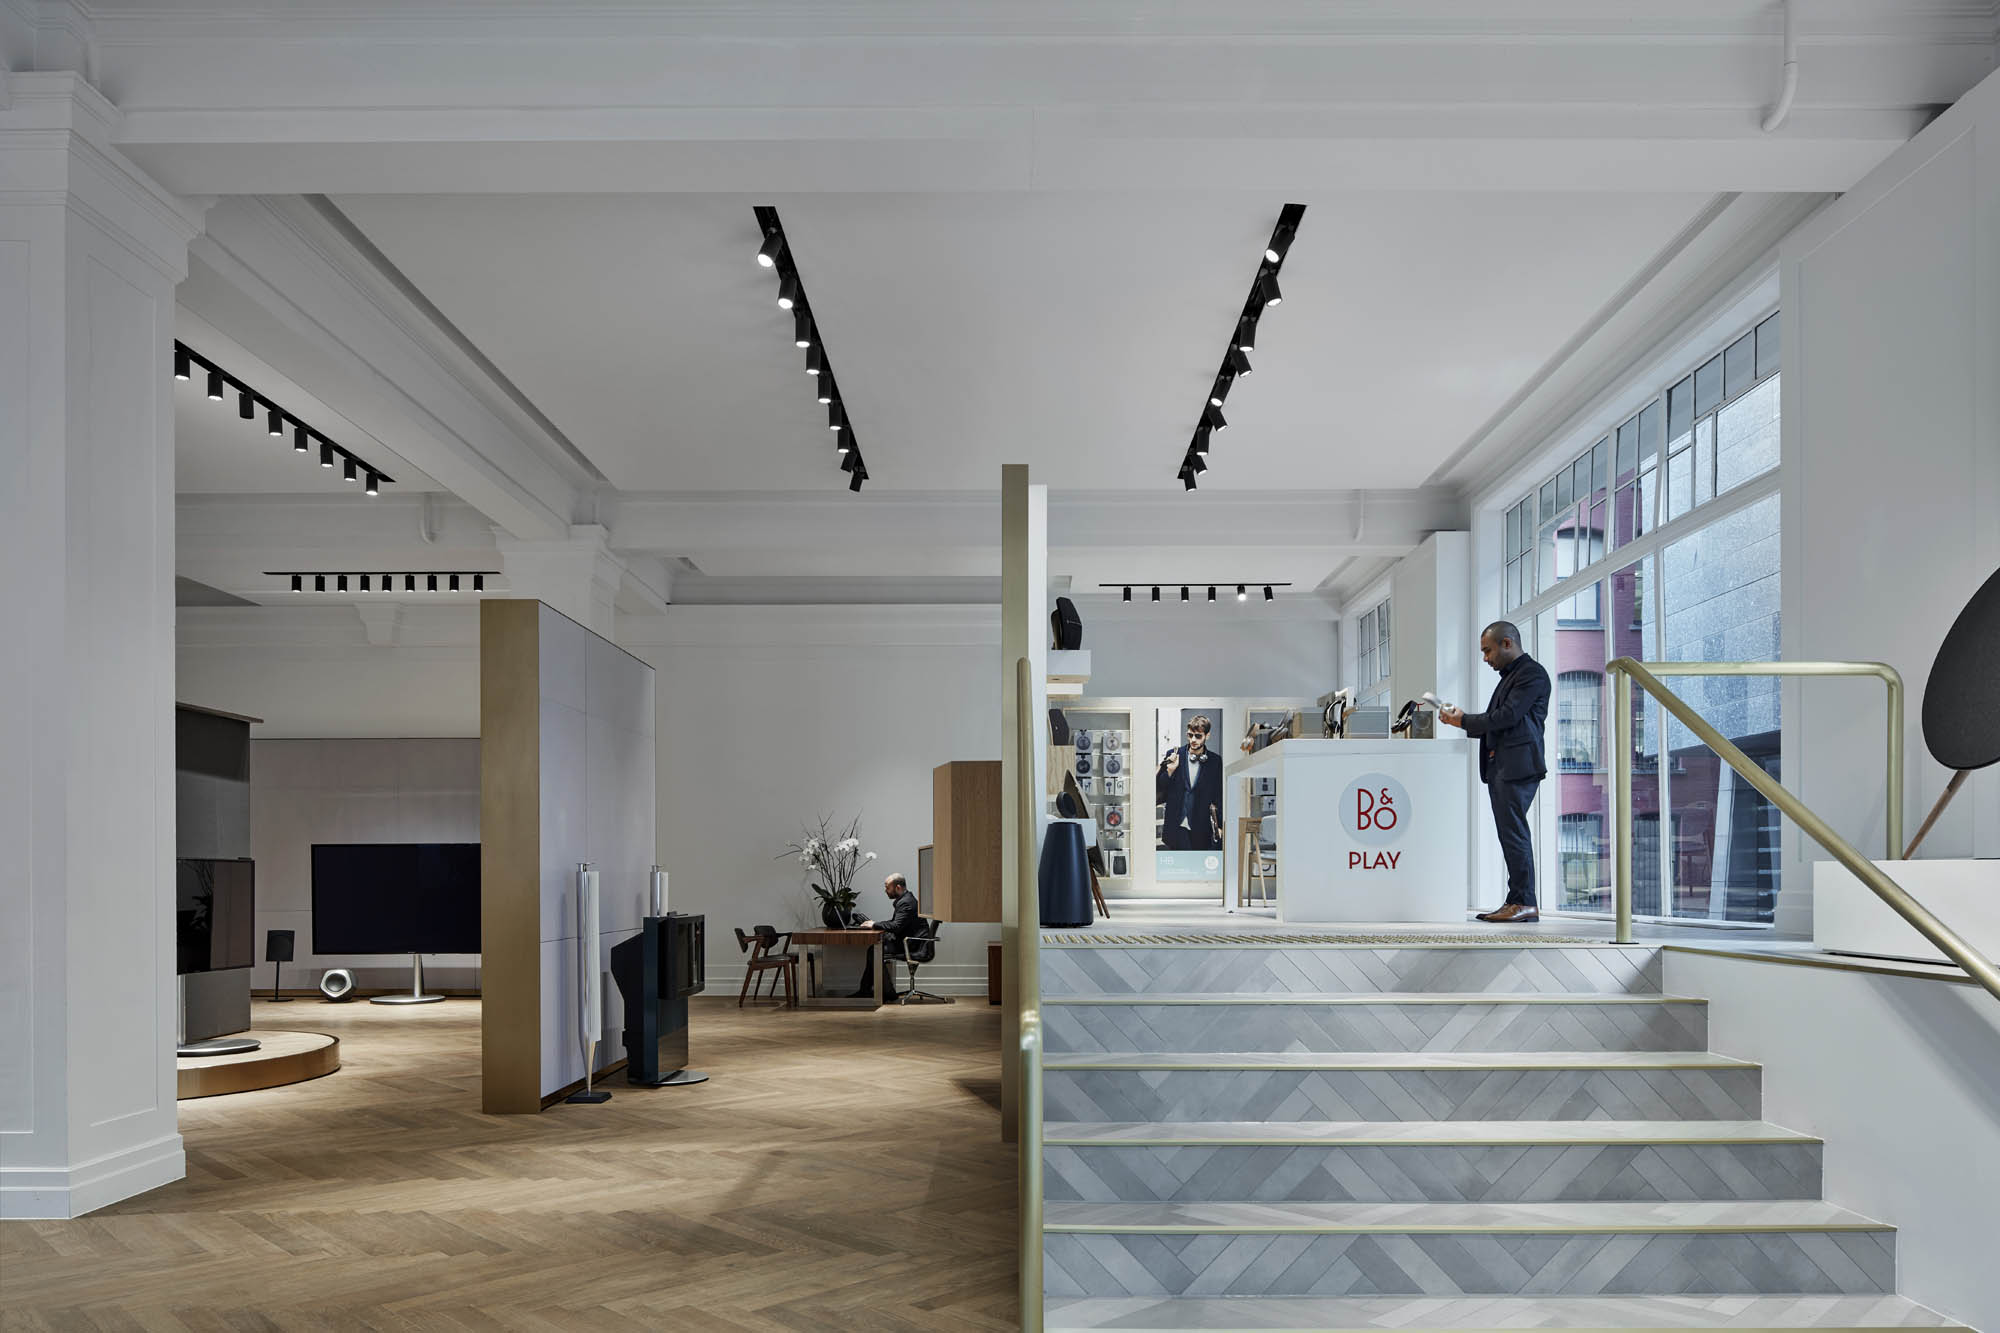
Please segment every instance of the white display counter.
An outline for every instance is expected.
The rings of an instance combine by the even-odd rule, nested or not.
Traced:
[[[1226,766],[1229,781],[1262,777],[1276,778],[1278,918],[1290,923],[1393,922],[1464,922],[1471,869],[1468,855],[1469,781],[1476,758],[1471,739],[1431,740],[1286,740]]]
[[[1827,952],[1948,964],[1949,959],[1837,861],[1814,863],[1814,944]],[[2000,860],[1951,859],[1876,861],[1877,867],[1988,959],[2000,958]]]

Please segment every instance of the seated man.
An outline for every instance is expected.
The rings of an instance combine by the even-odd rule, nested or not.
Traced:
[[[894,873],[885,878],[884,889],[892,904],[892,917],[884,924],[866,918],[858,923],[858,928],[884,930],[882,971],[884,1003],[898,999],[893,983],[891,956],[900,956],[901,946],[895,942],[905,937],[922,933],[925,927],[918,911],[917,896],[908,889],[906,877],[901,873]],[[854,994],[858,997],[872,994],[872,982],[874,951],[872,947],[864,961],[862,985]]]

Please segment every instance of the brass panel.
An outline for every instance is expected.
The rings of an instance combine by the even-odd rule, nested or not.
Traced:
[[[531,600],[489,599],[480,602],[482,1010],[482,1111],[489,1113],[540,1112],[540,795],[539,602]]]
[[[1002,763],[998,760],[953,761],[933,769],[933,914],[946,921],[987,923],[1001,921],[1002,874],[1001,819]]]
[[[275,1087],[320,1077],[340,1069],[339,1038],[324,1033],[256,1031],[250,1034],[263,1043],[259,1050],[239,1055],[179,1059],[177,1063],[177,1100],[184,1100]]]

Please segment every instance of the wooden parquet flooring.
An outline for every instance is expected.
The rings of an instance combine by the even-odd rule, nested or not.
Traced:
[[[307,1003],[256,1006],[256,1025],[327,1030],[341,1037],[344,1068],[313,1083],[181,1103],[187,1179],[80,1219],[0,1225],[0,1327],[9,1330],[838,1330],[992,1330],[1017,1328],[1014,1150],[998,1141],[998,1009],[979,1003],[867,1012],[736,1010],[732,1001],[699,999],[693,1015],[694,1067],[714,1076],[694,1088],[635,1089],[612,1076],[613,1101],[506,1118],[479,1114],[479,1002],[468,999],[415,1008]]]

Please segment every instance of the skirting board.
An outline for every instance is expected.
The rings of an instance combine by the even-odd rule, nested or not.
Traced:
[[[932,993],[984,997],[987,993],[987,979],[985,963],[944,965],[919,965],[918,987]],[[707,987],[701,998],[721,998],[733,1001],[742,987],[747,970],[740,966],[727,969],[709,969]],[[759,973],[758,985],[767,991],[773,984],[773,973]],[[900,963],[895,970],[898,987],[903,986],[907,973]],[[800,968],[800,986],[806,985],[803,966]]]
[[[1891,909],[1847,869],[1834,861],[1814,864],[1814,944],[1824,952],[1948,964],[1946,956]],[[1987,958],[2000,957],[2000,860],[1950,859],[1926,860],[1877,861],[1875,865]]]
[[[0,1168],[0,1220],[70,1219],[183,1178],[186,1174],[182,1136],[177,1133],[67,1168]]]

